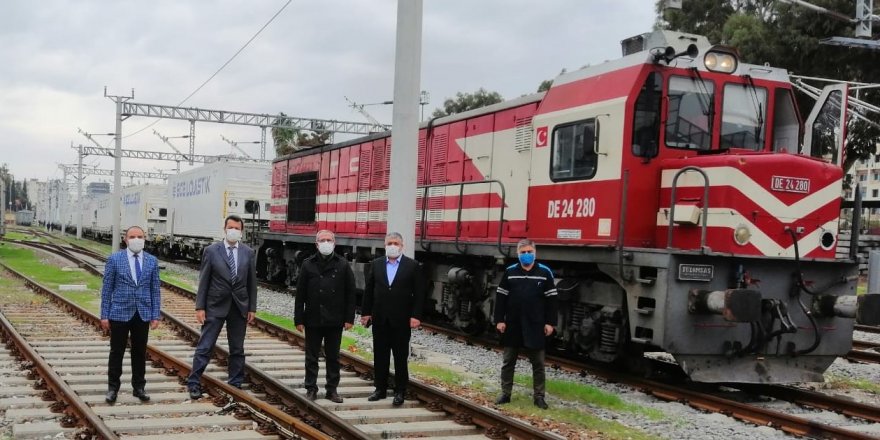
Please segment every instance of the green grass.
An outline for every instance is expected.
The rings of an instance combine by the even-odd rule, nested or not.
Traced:
[[[160,279],[168,283],[187,290],[194,290],[197,288],[189,282],[190,281],[185,280],[174,274],[171,274],[165,271],[160,271]]]
[[[286,329],[291,330],[295,330],[294,321],[287,317],[276,315],[261,311],[256,312],[257,317]],[[343,335],[341,342],[341,350],[355,354],[363,358],[367,358],[363,355],[368,354],[361,351],[356,339],[349,336]]]
[[[574,425],[583,430],[588,430],[598,438],[602,438],[634,440],[657,440],[661,438],[627,426],[614,421],[605,420],[587,412],[576,409],[551,406],[549,410],[540,410],[533,405],[531,397],[514,393],[511,403],[503,406],[505,410],[520,416],[533,416]]]
[[[359,324],[355,324],[349,331],[359,336],[368,338],[372,336],[372,335],[371,331]]]
[[[466,386],[470,389],[474,390],[487,392],[487,388],[486,384],[468,377],[458,372],[434,365],[418,363],[409,363],[409,369],[410,373],[416,376],[433,379],[446,385],[451,386]]]
[[[82,271],[76,271],[66,272],[55,266],[47,265],[40,261],[40,257],[31,250],[8,246],[0,246],[0,259],[9,266],[51,289],[56,290],[60,284],[85,284],[89,291],[72,291],[60,292],[64,297],[93,312],[97,312],[99,308],[99,293],[102,279]]]
[[[10,231],[5,234],[4,238],[11,240],[31,240],[35,238],[34,236],[14,231]]]
[[[293,320],[289,318],[261,311],[257,311],[256,314],[257,317],[283,328],[290,330],[295,330],[295,326]]]
[[[570,408],[552,406],[547,410],[540,410],[533,405],[531,394],[514,393],[511,403],[502,408],[519,416],[533,416],[571,424],[582,430],[588,430],[594,432],[596,437],[618,439],[651,440],[660,438],[615,422],[602,419],[584,411]],[[409,370],[412,375],[424,378],[429,378],[449,386],[466,387],[470,390],[476,391],[484,395],[490,400],[495,396],[488,396],[489,391],[485,383],[470,378],[458,372],[437,366],[417,363],[410,363]],[[562,392],[556,388],[564,383],[569,388],[591,388],[561,381],[547,380],[548,393],[556,398],[567,400],[577,400],[581,393],[572,393]],[[620,402],[615,406],[609,406],[610,409],[626,408],[631,409],[638,407]],[[591,394],[606,394],[602,400],[612,401],[614,396],[597,390]],[[530,379],[518,378],[517,382],[527,382],[530,388]]]
[[[829,374],[826,377],[826,382],[831,388],[842,389],[856,389],[875,394],[880,394],[880,385],[871,381],[862,379],[853,379]]]
[[[547,379],[545,383],[547,394],[557,398],[603,408],[618,412],[624,412],[643,415],[655,420],[666,418],[662,412],[625,402],[618,396],[588,385],[555,379]],[[523,375],[516,375],[513,382],[528,389],[532,389],[532,377]]]
[[[38,282],[56,289],[58,284],[86,284],[89,289],[96,290],[100,289],[101,279],[83,271],[74,271],[66,272],[55,266],[45,265],[32,250],[0,245],[0,258],[12,268],[33,278]]]

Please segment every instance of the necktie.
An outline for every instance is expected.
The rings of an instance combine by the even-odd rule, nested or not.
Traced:
[[[139,260],[139,254],[133,254],[135,265],[136,283],[139,282],[142,272],[141,266]]]
[[[234,284],[237,280],[237,274],[234,257],[233,252],[234,247],[228,247],[227,260],[228,265],[230,270],[231,279]]]

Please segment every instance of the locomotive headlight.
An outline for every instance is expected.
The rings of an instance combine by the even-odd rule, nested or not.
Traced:
[[[751,236],[750,230],[747,226],[743,225],[739,225],[734,232],[734,238],[735,242],[739,245],[744,246],[749,243]]]
[[[712,51],[708,51],[704,57],[704,66],[710,71],[724,73],[731,73],[735,71],[738,65],[738,61],[735,55],[731,53]]]

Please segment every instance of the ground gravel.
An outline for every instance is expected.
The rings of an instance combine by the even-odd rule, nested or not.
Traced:
[[[615,421],[661,438],[694,440],[713,439],[739,440],[774,439],[788,439],[793,438],[771,427],[758,427],[721,414],[703,412],[680,403],[667,402],[620,384],[608,383],[591,376],[582,377],[571,373],[549,370],[546,377],[589,385],[608,393],[615,394],[628,403],[661,412],[664,416],[658,420],[639,414],[613,411],[584,404],[561,400],[548,393],[547,399],[549,404],[556,407],[567,407],[590,413],[607,420]],[[434,364],[444,364],[488,385],[494,392],[499,389],[501,354],[482,348],[471,346],[420,330],[415,330],[412,337],[414,360]],[[258,293],[258,310],[273,314],[292,318],[294,311],[294,297],[290,294],[259,288]],[[833,376],[870,380],[880,384],[880,369],[875,365],[853,363],[839,358],[827,372]],[[855,390],[830,389],[824,384],[804,384],[806,388],[847,396],[867,403],[880,404],[876,395]],[[195,284],[198,276],[196,271],[183,266],[166,263],[166,269],[178,276]],[[767,402],[767,405],[791,413],[800,412],[806,415],[817,416],[786,402]],[[519,360],[516,373],[527,375],[532,374],[528,361]],[[359,340],[359,345],[368,349],[372,344],[368,337],[362,337],[350,332],[346,333]],[[857,332],[856,339],[878,340],[878,335]],[[517,387],[516,392],[530,396],[532,391]]]

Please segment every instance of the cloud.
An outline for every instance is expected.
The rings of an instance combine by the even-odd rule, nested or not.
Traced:
[[[110,94],[127,94],[134,88],[136,102],[176,105],[242,46],[286,1],[209,0],[133,2],[86,0],[5,0],[0,8],[0,124],[0,162],[6,162],[17,177],[59,177],[53,163],[76,161],[70,142],[89,144],[75,129],[104,133],[114,131],[114,105],[102,95],[106,85]],[[542,80],[554,77],[562,68],[570,69],[619,57],[619,40],[651,29],[654,17],[652,1],[516,0],[430,0],[424,2],[421,88],[432,94],[428,112],[459,91],[472,91],[480,87],[498,91],[508,99],[533,92]],[[348,107],[343,95],[363,104],[393,99],[396,4],[394,0],[294,1],[250,46],[185,105],[197,107],[261,113],[284,112],[293,116],[363,121],[361,116]],[[244,142],[260,139],[259,128],[197,124],[196,149],[200,154],[223,154],[231,152],[219,134]],[[131,148],[169,151],[149,129],[124,141]],[[187,121],[162,121],[153,128],[171,137],[190,133]],[[148,170],[174,168],[174,163],[126,161],[124,168]],[[122,125],[127,135],[154,122],[145,118],[131,118]],[[369,106],[368,111],[382,121],[391,122],[391,106]],[[98,158],[102,168],[113,168],[112,158]],[[259,146],[248,144],[242,147],[258,156]],[[187,139],[175,139],[178,147],[188,150]]]

